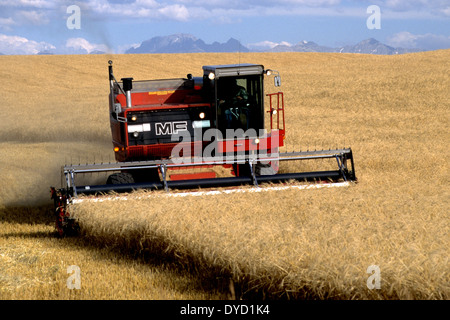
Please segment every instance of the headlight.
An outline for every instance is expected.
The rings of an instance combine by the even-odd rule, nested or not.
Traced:
[[[139,133],[138,132],[134,132],[133,135],[133,137],[137,138],[139,135]]]
[[[273,115],[276,115],[277,114],[277,110],[275,109],[273,109],[272,112]]]
[[[131,121],[136,121],[137,120],[137,116],[135,115],[134,114],[131,118]]]
[[[205,113],[203,112],[202,112],[199,114],[199,118],[202,119],[206,118],[205,117]]]
[[[211,73],[209,73],[208,77],[210,80],[214,80],[215,79],[215,75],[212,71]]]

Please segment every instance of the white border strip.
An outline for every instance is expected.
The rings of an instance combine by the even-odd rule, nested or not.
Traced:
[[[85,202],[94,202],[115,201],[135,199],[144,199],[156,197],[175,197],[198,196],[203,196],[238,193],[253,192],[273,191],[277,191],[291,189],[305,190],[306,189],[313,189],[350,186],[350,182],[341,182],[337,183],[312,184],[308,185],[293,185],[283,186],[265,187],[245,188],[241,188],[222,190],[200,191],[183,192],[167,193],[155,193],[142,196],[135,196],[131,195],[127,196],[106,196],[90,198],[81,198],[73,199],[72,202],[74,204]]]

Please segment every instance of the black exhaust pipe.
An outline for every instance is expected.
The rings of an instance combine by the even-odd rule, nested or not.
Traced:
[[[126,100],[127,108],[131,108],[132,104],[131,100],[131,96],[132,84],[133,78],[122,78],[123,85],[123,89],[125,92],[126,96]]]

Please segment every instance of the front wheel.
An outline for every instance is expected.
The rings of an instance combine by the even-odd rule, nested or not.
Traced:
[[[135,182],[133,176],[129,173],[122,172],[120,173],[115,173],[110,175],[107,180],[107,184],[111,184],[115,185],[122,184],[131,184]]]
[[[273,175],[277,174],[279,166],[278,163],[278,161],[270,161],[269,163],[265,164],[258,163],[256,166],[255,171],[255,175],[259,176],[266,175]]]
[[[264,164],[259,162],[255,165],[254,165],[253,169],[255,174],[255,176],[270,175],[274,175],[278,173],[279,166],[278,161],[274,160]],[[235,174],[235,176],[250,176],[251,174],[250,168],[248,163],[244,164],[234,164],[233,166],[233,170]]]

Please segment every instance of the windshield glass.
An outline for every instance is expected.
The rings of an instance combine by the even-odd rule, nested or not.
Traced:
[[[217,80],[217,99],[216,101],[218,126],[225,138],[225,129],[242,129],[245,131],[252,129],[259,133],[259,129],[264,129],[263,115],[262,94],[262,76],[257,75],[252,76],[236,77],[223,77]]]

